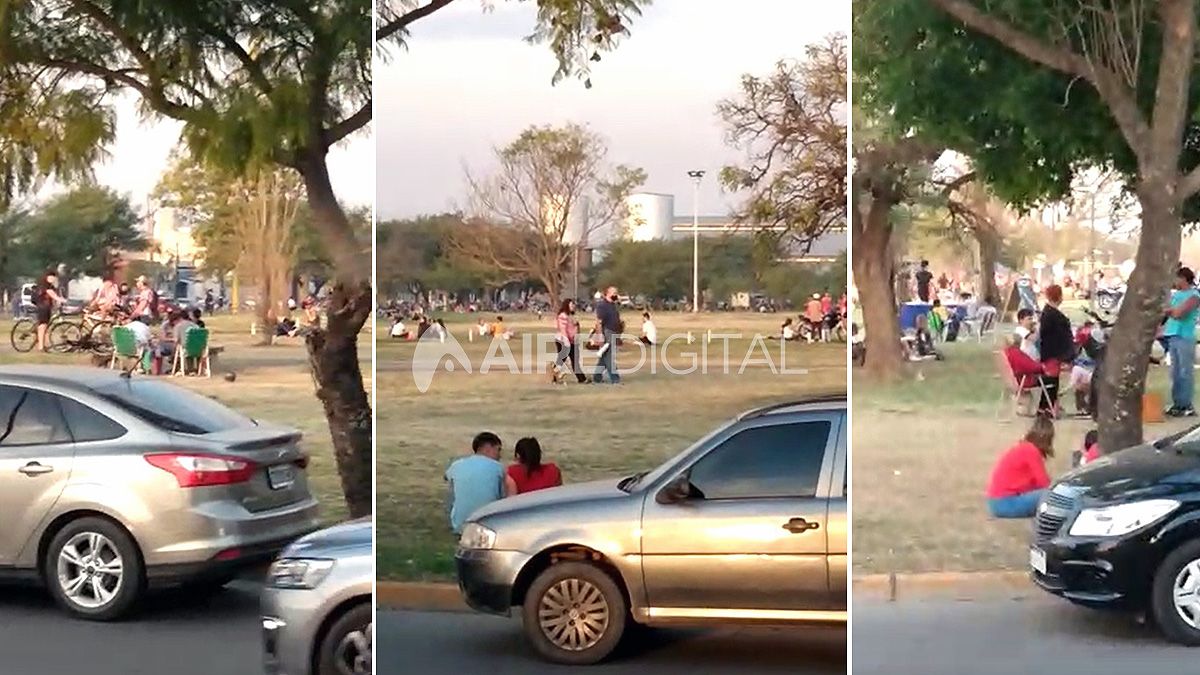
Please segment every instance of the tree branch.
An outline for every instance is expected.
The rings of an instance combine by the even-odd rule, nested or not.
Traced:
[[[434,0],[428,4],[418,7],[397,17],[379,28],[376,37],[376,42],[382,42],[406,30],[409,25],[449,5],[454,0]]]
[[[1021,30],[1005,20],[988,14],[966,0],[927,0],[934,5],[970,28],[991,38],[1029,60],[1062,73],[1079,77],[1091,83],[1106,104],[1130,146],[1141,162],[1148,158],[1149,152],[1146,146],[1150,130],[1148,123],[1137,106],[1133,92],[1121,85],[1121,78],[1116,73],[1066,48],[1058,47]]]
[[[355,113],[332,126],[328,131],[326,141],[328,146],[335,145],[349,135],[359,130],[372,120],[372,100],[368,99]]]

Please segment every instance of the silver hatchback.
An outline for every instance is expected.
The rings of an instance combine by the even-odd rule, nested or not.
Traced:
[[[845,624],[847,617],[847,485],[846,398],[844,394],[776,405],[747,412],[652,471],[621,478],[550,489],[497,501],[473,514],[464,528],[456,558],[460,587],[468,603],[478,610],[506,615],[518,607],[530,645],[544,658],[566,664],[591,664],[603,659],[618,645],[629,622],[648,625],[751,623],[797,625],[817,623]]]
[[[307,457],[300,448],[301,434],[294,429],[261,423],[240,414],[211,399],[159,379],[131,377],[100,369],[46,366],[0,366],[0,568],[0,573],[43,581],[60,606],[81,619],[112,620],[129,612],[150,586],[181,584],[216,589],[246,568],[266,563],[289,543],[318,527],[317,505],[306,482]]]

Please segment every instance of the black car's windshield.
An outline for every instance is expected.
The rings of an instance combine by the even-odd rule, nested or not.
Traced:
[[[146,379],[130,379],[96,389],[96,393],[106,400],[149,423],[166,431],[194,435],[201,435],[225,430],[256,426],[252,420],[207,397],[167,383]]]

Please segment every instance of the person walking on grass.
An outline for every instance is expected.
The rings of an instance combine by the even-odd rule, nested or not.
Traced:
[[[562,301],[556,319],[556,341],[558,349],[555,365],[568,363],[578,382],[584,384],[587,380],[580,367],[577,340],[579,326],[575,315],[576,311],[576,304],[574,299],[569,298]]]
[[[1164,311],[1166,321],[1162,334],[1167,341],[1170,360],[1170,370],[1172,405],[1165,411],[1166,415],[1176,417],[1192,417],[1197,414],[1193,406],[1194,384],[1194,371],[1197,319],[1200,314],[1200,294],[1195,287],[1195,275],[1190,268],[1181,266],[1176,273],[1168,307]]]
[[[515,462],[507,468],[505,482],[506,497],[559,486],[563,484],[561,472],[555,463],[542,463],[542,450],[536,437],[526,437],[517,441],[514,452]]]
[[[593,376],[593,383],[602,383],[606,372],[611,384],[620,384],[620,376],[617,369],[617,353],[618,339],[624,329],[617,303],[619,297],[617,287],[611,285],[597,302],[596,309],[596,318],[603,340],[598,353],[598,363]]]
[[[1023,439],[1001,455],[991,474],[986,494],[991,515],[997,518],[1029,518],[1034,516],[1040,499],[1051,483],[1046,467],[1046,460],[1054,456],[1053,444],[1055,431],[1052,419],[1044,415],[1038,415]]]
[[[475,436],[472,442],[472,455],[455,459],[449,466],[444,477],[449,484],[450,500],[450,523],[454,534],[460,534],[464,525],[471,514],[490,503],[503,498],[505,490],[505,472],[500,460],[502,449],[501,439],[495,433],[484,431]]]

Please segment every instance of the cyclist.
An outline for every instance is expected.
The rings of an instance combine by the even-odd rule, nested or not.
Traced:
[[[121,299],[119,286],[110,274],[105,276],[101,286],[96,292],[87,309],[105,319],[111,320],[116,318],[116,313],[120,305]]]
[[[58,293],[59,283],[57,273],[51,270],[46,272],[38,282],[33,293],[33,299],[36,309],[36,328],[38,347],[44,352],[49,352],[49,336],[48,332],[52,314],[55,307],[63,304],[66,300]]]

